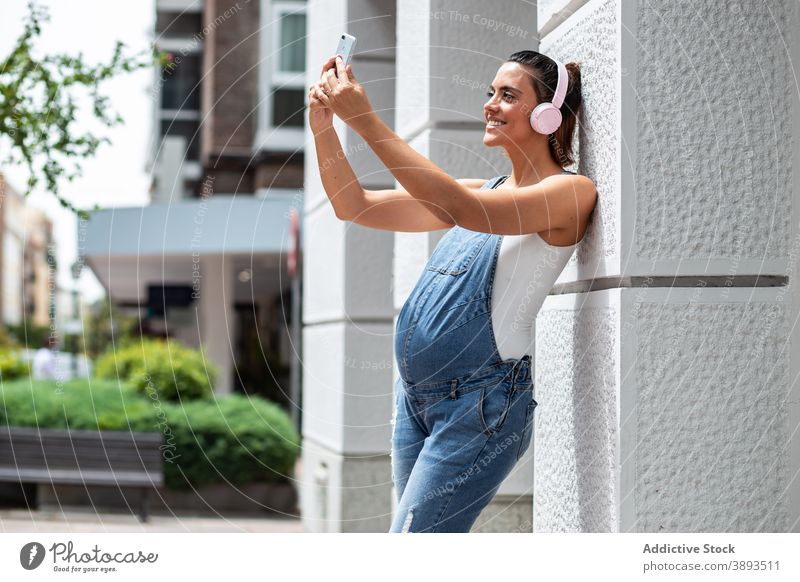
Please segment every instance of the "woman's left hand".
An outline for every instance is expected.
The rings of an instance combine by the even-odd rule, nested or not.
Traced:
[[[345,67],[340,56],[335,55],[326,62],[323,68],[323,73],[315,87],[315,96],[324,105],[328,107],[346,123],[355,130],[369,123],[374,112],[363,87],[356,79],[352,71],[352,65]]]

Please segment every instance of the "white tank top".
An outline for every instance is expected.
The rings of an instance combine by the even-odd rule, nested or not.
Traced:
[[[492,291],[492,324],[499,354],[502,359],[517,359],[527,354],[533,356],[535,345],[535,319],[544,301],[575,250],[577,244],[562,247],[548,244],[538,233],[520,235],[504,235],[498,257]]]

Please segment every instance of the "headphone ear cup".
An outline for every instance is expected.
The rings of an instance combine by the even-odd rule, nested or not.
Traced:
[[[539,133],[544,134],[550,134],[556,131],[561,124],[562,120],[561,111],[549,102],[540,104],[532,111],[530,119],[532,128]]]

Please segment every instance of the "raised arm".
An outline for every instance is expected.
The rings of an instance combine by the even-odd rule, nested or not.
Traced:
[[[480,190],[453,179],[445,171],[416,151],[389,128],[373,110],[362,87],[355,78],[349,65],[345,68],[340,58],[329,61],[335,63],[336,75],[330,68],[313,91],[321,103],[329,107],[363,138],[409,194],[444,223],[452,222],[467,229],[482,232],[513,235],[536,233],[557,229],[571,229],[590,213],[596,203],[596,190],[592,181],[585,176],[559,175],[549,177],[532,186],[505,186],[495,190]]]
[[[361,186],[344,153],[339,139],[333,127],[315,133],[315,139],[319,170],[323,187],[338,218],[376,229],[404,232],[424,232],[449,228],[455,224],[453,220],[439,217],[434,205],[418,200],[402,189],[366,190]],[[486,181],[481,179],[464,179],[458,181],[468,187],[478,188]]]
[[[323,187],[338,218],[376,229],[405,232],[422,232],[444,229],[453,226],[454,221],[437,213],[435,206],[423,201],[419,201],[403,189],[365,190],[360,184],[348,161],[332,122],[332,111],[322,105],[316,97],[312,86],[309,96],[309,121],[314,138],[320,175]],[[468,187],[478,188],[486,181],[479,179],[466,179],[458,181]]]
[[[410,195],[428,208],[441,220],[451,221],[466,229],[494,234],[513,235],[536,233],[559,229],[573,229],[590,213],[596,202],[596,187],[590,179],[581,175],[556,175],[546,178],[533,186],[514,186],[480,191],[480,186],[456,180],[411,147],[375,116],[371,124],[358,125],[356,130],[362,136]]]
[[[589,178],[579,175],[553,175],[534,185],[502,187],[497,189],[483,190],[461,183],[410,147],[376,116],[368,123],[358,124],[354,128],[415,200],[428,204],[440,219],[449,219],[464,228],[474,231],[506,235],[516,235],[536,233],[558,229],[572,229],[591,212],[596,200],[596,188]]]
[[[449,228],[456,224],[452,219],[446,220],[438,216],[433,205],[416,199],[403,189],[389,189],[385,190],[364,190],[365,194],[363,204],[359,210],[347,219],[358,224],[378,229],[402,232],[425,232]],[[469,187],[478,188],[486,182],[482,179],[459,179],[458,182]]]

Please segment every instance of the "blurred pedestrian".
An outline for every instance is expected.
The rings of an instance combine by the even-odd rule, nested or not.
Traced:
[[[48,335],[43,339],[42,344],[35,354],[33,360],[32,373],[33,379],[56,379],[56,359],[55,350],[57,346],[57,341],[54,336]]]

